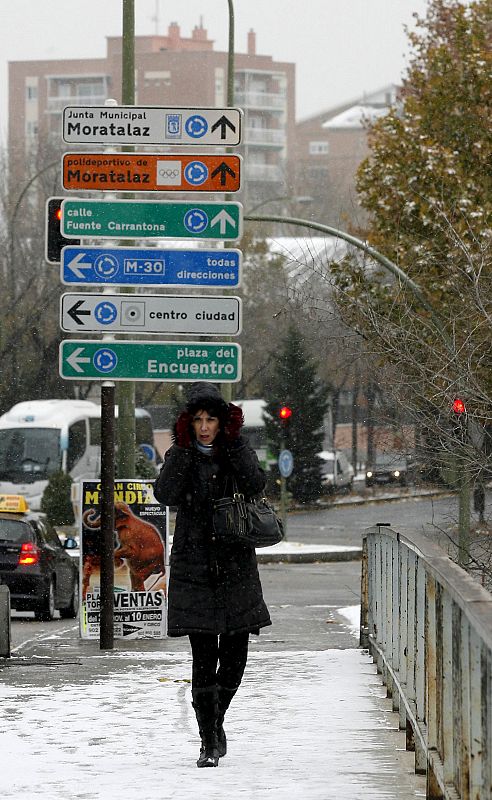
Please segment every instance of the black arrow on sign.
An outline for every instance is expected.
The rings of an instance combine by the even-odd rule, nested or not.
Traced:
[[[79,325],[83,325],[83,321],[80,319],[80,315],[89,315],[91,314],[90,310],[78,310],[83,305],[84,301],[79,300],[67,311],[68,315]]]
[[[228,126],[234,134],[236,130],[235,125],[224,115],[218,119],[216,123],[212,127],[211,129],[213,133],[219,126],[221,129],[221,139],[225,139],[227,135],[226,128]]]
[[[227,177],[226,179],[227,172],[233,178],[237,177],[235,172],[223,161],[212,173],[212,178],[216,177],[220,172],[220,182],[222,186],[225,186]]]

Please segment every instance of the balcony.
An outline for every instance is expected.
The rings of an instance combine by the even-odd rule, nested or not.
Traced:
[[[276,93],[252,92],[245,92],[237,91],[234,98],[235,104],[243,108],[277,110],[285,111],[286,105],[286,97],[284,94]]]
[[[284,179],[282,171],[278,165],[264,164],[254,164],[246,162],[245,169],[246,180],[249,181],[272,182],[281,183]]]
[[[107,98],[107,94],[98,95],[93,94],[89,95],[59,96],[47,97],[47,112],[56,114],[61,113],[66,106],[91,106],[104,105]]]
[[[285,130],[281,129],[253,128],[251,127],[246,127],[245,132],[245,145],[260,145],[274,147],[284,147],[286,143],[286,135]]]

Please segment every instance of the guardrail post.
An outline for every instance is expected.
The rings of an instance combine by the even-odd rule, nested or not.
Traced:
[[[10,596],[10,592],[8,587],[4,585],[0,585],[0,657],[9,658],[11,654],[11,619]]]
[[[368,646],[368,636],[369,632],[368,625],[368,546],[367,537],[363,537],[362,542],[362,554],[361,577],[361,601],[360,624],[360,634],[359,643],[360,647],[367,648]]]

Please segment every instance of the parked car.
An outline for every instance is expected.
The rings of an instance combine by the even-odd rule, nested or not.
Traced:
[[[69,551],[78,548],[76,540],[68,537],[62,544],[55,530],[41,514],[29,511],[25,498],[18,495],[0,495],[0,582],[9,587],[11,608],[21,611],[33,611],[37,620],[52,620],[57,608],[62,618],[74,618],[78,615],[79,591],[78,562],[69,556]]]
[[[409,480],[413,479],[413,466],[409,458],[397,453],[378,453],[372,464],[366,468],[365,479],[366,486],[370,487],[376,484],[398,483],[403,486],[406,485]]]
[[[354,475],[354,471],[343,451],[337,450],[329,450],[325,451],[321,451],[318,455],[322,462],[321,467],[322,479],[322,484],[328,491],[333,492],[343,490],[350,491],[353,485]]]

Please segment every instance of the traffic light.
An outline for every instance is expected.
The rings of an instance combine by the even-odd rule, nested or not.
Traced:
[[[468,425],[467,416],[467,411],[465,403],[463,399],[457,396],[452,403],[453,421],[453,429],[455,437],[464,443],[467,435],[467,429]]]
[[[80,245],[80,239],[70,239],[63,237],[60,230],[61,226],[61,203],[66,198],[55,197],[47,199],[46,208],[46,222],[45,245],[45,257],[48,262],[54,264],[60,263],[61,255],[61,250],[64,246],[73,245]]]
[[[280,407],[278,414],[281,424],[282,428],[284,429],[287,427],[292,416],[292,409],[286,405]]]
[[[464,401],[460,398],[458,397],[453,400],[452,410],[455,414],[459,416],[466,413],[466,407]]]

